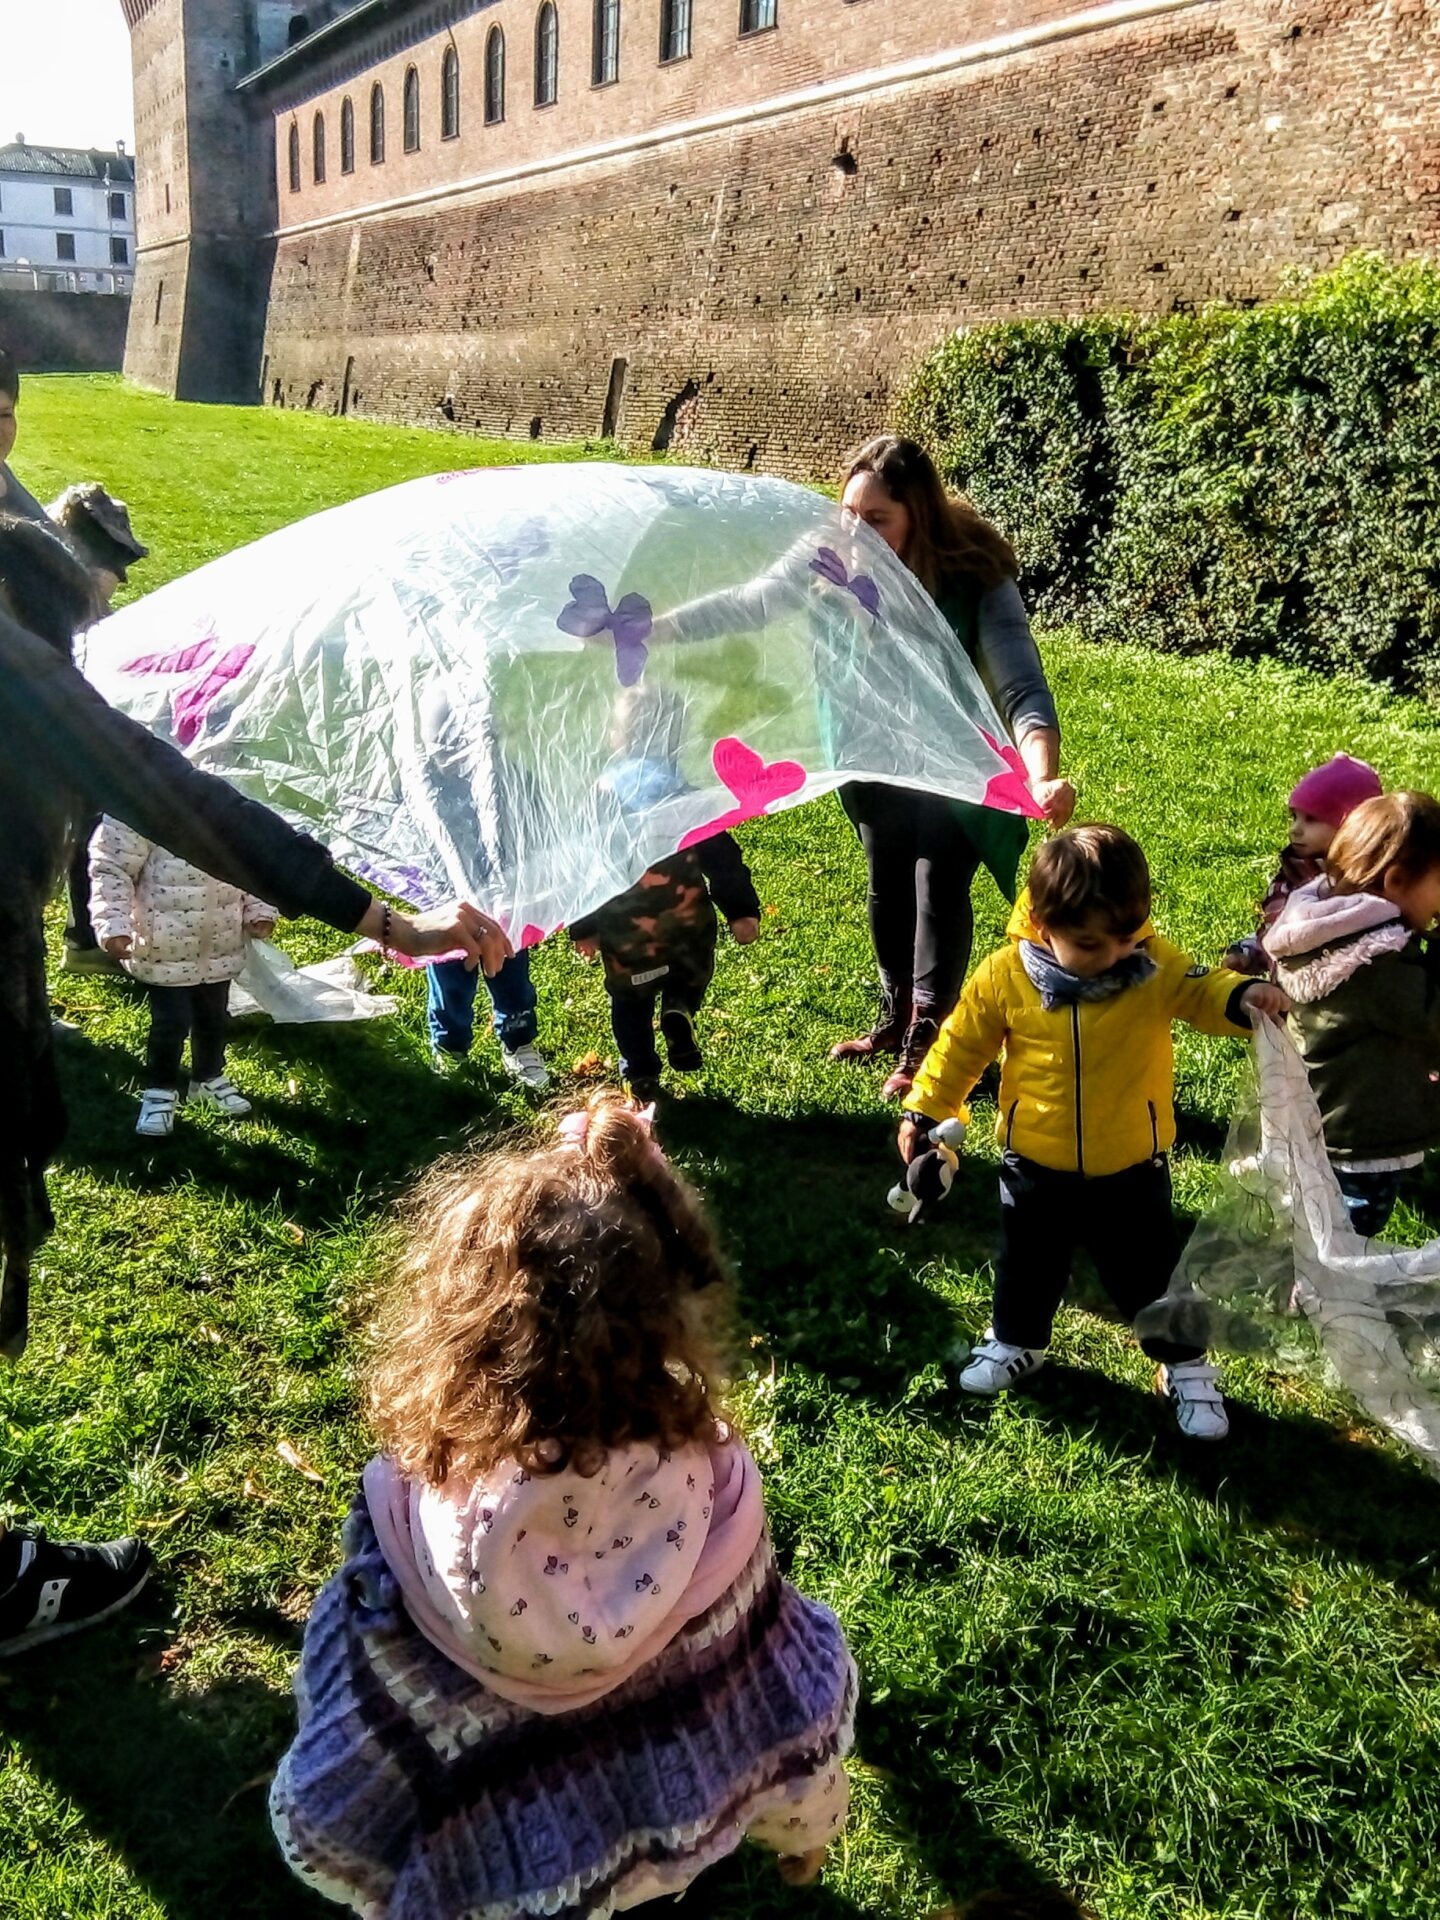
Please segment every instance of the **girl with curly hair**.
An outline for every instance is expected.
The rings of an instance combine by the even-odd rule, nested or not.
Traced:
[[[557,1913],[593,1919],[676,1893],[748,1835],[776,1851],[787,1879],[813,1879],[844,1820],[856,1673],[834,1616],[783,1581],[774,1564],[755,1462],[717,1408],[717,1324],[725,1291],[719,1255],[695,1197],[651,1140],[647,1115],[605,1096],[563,1121],[550,1147],[449,1160],[425,1179],[409,1206],[406,1242],[369,1371],[368,1412],[381,1445],[344,1529],[344,1565],[319,1596],[307,1627],[297,1686],[300,1727],[271,1788],[271,1821],[292,1868],[319,1891],[365,1915],[430,1920]]]

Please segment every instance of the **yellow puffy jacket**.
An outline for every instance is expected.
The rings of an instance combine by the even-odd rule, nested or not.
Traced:
[[[1177,1019],[1216,1035],[1249,1034],[1226,1014],[1232,995],[1250,982],[1232,972],[1200,966],[1145,925],[1139,943],[1159,969],[1149,980],[1108,998],[1046,1011],[1023,966],[1018,942],[1037,937],[1023,891],[1008,926],[1009,943],[981,962],[930,1050],[904,1104],[936,1121],[958,1114],[987,1064],[999,1054],[1002,1064],[997,1136],[1003,1147],[1049,1168],[1095,1176],[1111,1175],[1169,1149],[1174,1140],[1172,1022]]]

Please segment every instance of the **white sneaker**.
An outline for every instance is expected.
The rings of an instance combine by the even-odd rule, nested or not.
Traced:
[[[1012,1387],[1042,1368],[1045,1363],[1045,1353],[1001,1341],[994,1336],[993,1328],[987,1328],[984,1338],[972,1349],[969,1363],[961,1373],[959,1383],[963,1391],[980,1396],[993,1396]]]
[[[547,1065],[534,1043],[526,1043],[512,1050],[502,1047],[501,1051],[503,1067],[506,1073],[526,1087],[536,1091],[543,1090],[548,1084],[550,1076]]]
[[[173,1089],[152,1089],[143,1090],[136,1134],[152,1137],[169,1137],[173,1132],[179,1096]]]
[[[203,1082],[191,1082],[187,1103],[203,1110],[212,1110],[228,1117],[239,1118],[251,1113],[252,1105],[225,1075],[220,1075]]]
[[[1228,1415],[1217,1382],[1216,1368],[1206,1360],[1160,1365],[1156,1377],[1156,1391],[1169,1398],[1180,1432],[1190,1438],[1213,1441],[1225,1438],[1229,1431]]]

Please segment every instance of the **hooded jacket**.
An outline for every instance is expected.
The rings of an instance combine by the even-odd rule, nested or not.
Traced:
[[[1294,892],[1266,939],[1278,982],[1293,1001],[1288,1028],[1306,1065],[1321,1113],[1327,1151],[1336,1162],[1405,1159],[1440,1140],[1440,981],[1433,949],[1404,923],[1396,906],[1372,894],[1337,895],[1322,879]]]
[[[1238,995],[1253,983],[1234,973],[1202,966],[1158,935],[1147,919],[1138,946],[1157,966],[1152,977],[1107,999],[1084,1001],[1047,1011],[1024,969],[1018,943],[1037,939],[1027,891],[1020,894],[1007,929],[1008,943],[980,963],[928,1054],[904,1104],[935,1122],[958,1114],[987,1064],[998,1055],[1002,1061],[997,1136],[1003,1148],[1051,1169],[1098,1177],[1114,1174],[1169,1150],[1174,1141],[1172,1024],[1177,1018],[1209,1034],[1249,1036],[1249,1025],[1236,1018]]]
[[[99,942],[127,933],[133,936],[132,954],[125,964],[136,979],[158,986],[190,987],[234,978],[245,964],[245,932],[256,926],[274,924],[276,909],[207,874],[107,815],[90,842],[91,918]]]
[[[408,1478],[384,1454],[371,1461],[364,1474],[365,1499],[382,1553],[417,1628],[451,1660],[503,1698],[541,1713],[569,1712],[609,1693],[656,1656],[688,1622],[714,1604],[745,1568],[762,1535],[764,1515],[758,1470],[744,1445],[735,1439],[711,1449],[697,1444],[670,1453],[647,1443],[615,1450],[596,1473],[526,1471],[511,1460],[476,1482],[450,1481],[439,1489]]]

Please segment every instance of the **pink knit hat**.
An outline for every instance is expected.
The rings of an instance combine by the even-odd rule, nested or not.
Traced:
[[[1383,794],[1383,787],[1379,776],[1371,766],[1342,753],[1306,774],[1288,797],[1290,807],[1338,828],[1360,803]]]

